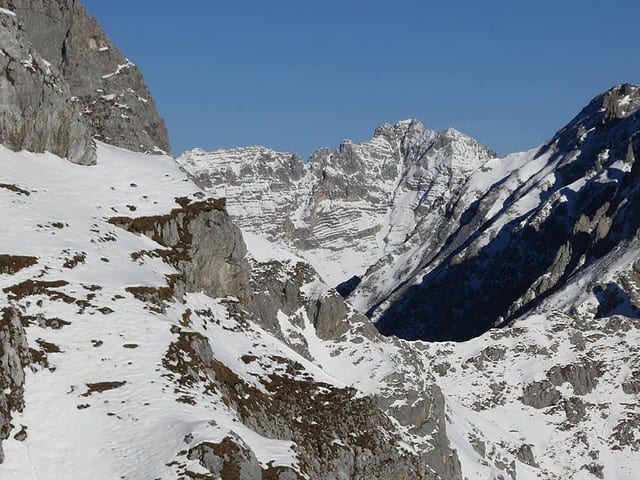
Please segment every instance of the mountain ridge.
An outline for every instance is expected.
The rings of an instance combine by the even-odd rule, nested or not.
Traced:
[[[635,191],[631,186],[637,173],[635,162],[640,126],[636,109],[631,111],[620,110],[620,104],[634,103],[630,95],[638,95],[639,88],[629,85],[619,85],[598,96],[547,144],[526,158],[520,170],[514,171],[516,175],[537,162],[541,167],[534,167],[533,174],[510,193],[496,215],[481,216],[483,222],[491,221],[495,226],[482,227],[495,234],[495,240],[482,233],[483,238],[457,252],[453,251],[450,258],[429,268],[421,283],[428,290],[431,277],[435,288],[442,288],[437,309],[441,307],[448,291],[451,310],[441,314],[426,314],[427,318],[442,314],[442,322],[464,317],[464,309],[460,310],[465,301],[472,302],[470,308],[477,316],[483,309],[480,303],[472,304],[482,296],[473,294],[481,288],[490,298],[494,313],[489,325],[497,324],[500,316],[507,320],[525,312],[530,301],[539,301],[552,290],[558,287],[586,262],[610,252],[626,236],[636,236],[633,208]],[[522,278],[520,286],[501,286],[492,292],[490,284],[499,285],[502,265],[515,271],[503,278]],[[474,276],[486,275],[475,288],[461,278],[452,279],[457,269],[464,278],[472,271]],[[514,304],[501,310],[495,304],[511,288]],[[384,329],[399,313],[396,306],[382,315],[380,326]],[[422,292],[417,295],[428,300],[430,293]],[[450,281],[456,284],[455,290],[445,285]],[[463,291],[461,285],[469,285],[470,290]],[[514,209],[515,215],[507,213],[509,208]],[[527,257],[527,250],[537,257]],[[461,265],[466,261],[471,262],[469,267]],[[467,301],[455,295],[458,291]],[[416,315],[426,315],[421,309]]]
[[[426,129],[419,121],[410,120],[392,124],[383,124],[377,128],[372,139],[359,144],[343,140],[335,151],[325,148],[317,149],[305,165],[297,154],[276,152],[262,147],[244,147],[207,153],[200,150],[185,153],[176,160],[199,185],[215,195],[230,198],[228,208],[240,225],[284,242],[311,261],[329,283],[335,285],[355,275],[362,275],[368,266],[411,230],[413,223],[413,209],[426,207],[445,188],[432,165],[443,172],[444,181],[458,185],[460,177],[446,179],[446,175],[453,175],[461,170],[476,169],[495,153],[471,138],[453,129],[437,132]],[[338,230],[346,231],[346,240],[340,238],[338,246],[332,244]],[[446,163],[452,159],[461,163],[454,168]],[[340,210],[334,216],[329,209]],[[264,222],[256,217],[267,215]],[[428,186],[429,192],[418,192]]]

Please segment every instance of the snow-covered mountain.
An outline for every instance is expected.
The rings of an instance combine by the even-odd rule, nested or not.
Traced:
[[[194,181],[213,195],[227,198],[227,210],[244,230],[260,234],[294,251],[312,263],[326,282],[335,286],[355,276],[362,277],[367,269],[385,255],[396,250],[413,232],[418,221],[426,216],[441,222],[444,213],[442,207],[448,199],[456,195],[468,175],[496,155],[480,143],[453,129],[437,132],[426,129],[419,121],[409,120],[379,127],[371,140],[358,145],[344,140],[337,150],[319,149],[304,163],[296,154],[275,152],[262,147],[239,148],[208,153],[198,149],[183,154],[177,160]]]
[[[416,478],[598,478],[632,478],[637,467],[638,322],[622,316],[600,317],[589,307],[571,315],[547,310],[463,344],[408,342],[379,336],[370,322],[321,282],[308,263],[255,234],[242,235],[223,210],[223,202],[206,199],[169,158],[137,154],[99,144],[97,166],[83,168],[51,155],[0,151],[6,183],[1,190],[3,215],[12,225],[3,241],[1,288],[3,308],[3,369],[11,420],[5,426],[3,478],[148,478],[202,478],[216,478],[224,468],[236,469],[247,478]]]
[[[168,478],[216,478],[225,467],[242,473],[243,478],[436,478],[598,478],[631,478],[639,465],[637,436],[638,354],[638,321],[621,315],[601,317],[587,307],[572,315],[547,310],[463,344],[408,342],[379,336],[368,319],[356,312],[318,278],[308,263],[253,233],[243,236],[224,211],[222,202],[205,198],[168,157],[146,156],[99,144],[97,166],[82,168],[49,154],[14,153],[1,148],[4,177],[2,216],[11,220],[3,244],[1,285],[3,314],[1,371],[6,372],[5,405],[11,406],[1,478]]]
[[[196,478],[230,463],[251,478],[329,478],[357,470],[360,479],[380,475],[390,478],[437,478],[432,470],[455,473],[460,470],[445,434],[443,404],[415,414],[422,421],[413,436],[397,402],[409,392],[420,405],[430,405],[442,397],[434,381],[426,389],[402,388],[400,398],[387,377],[407,381],[413,370],[397,371],[402,346],[379,337],[372,325],[321,282],[305,262],[253,235],[244,240],[223,209],[224,202],[203,197],[169,157],[151,157],[99,144],[97,166],[83,169],[50,154],[13,153],[1,148],[4,179],[2,213],[11,225],[3,239],[2,311],[7,341],[3,343],[2,370],[8,373],[2,398],[11,420],[3,426],[5,461],[0,467],[1,478],[83,479],[88,478]],[[362,364],[362,351],[373,358]]]
[[[621,272],[611,272],[612,259],[629,252],[622,269],[632,269],[636,258],[640,223],[638,177],[640,171],[636,162],[640,154],[640,88],[630,85],[619,85],[597,97],[545,145],[526,153],[490,161],[478,172],[470,176],[462,200],[450,205],[451,221],[456,228],[446,239],[439,251],[421,251],[419,268],[399,287],[382,299],[373,314],[381,330],[408,338],[441,339],[467,339],[529,311],[549,295],[568,288],[588,268],[598,264],[596,279],[602,281]],[[612,289],[624,298],[635,295],[633,289],[603,285],[597,288]],[[607,295],[601,294],[601,315],[611,313],[604,305]]]
[[[320,150],[305,164],[296,156],[255,147],[208,153],[195,150],[178,159],[130,150],[152,151],[159,141],[143,126],[157,115],[152,106],[130,110],[131,132],[107,121],[112,135],[101,135],[99,117],[76,108],[74,77],[92,78],[110,63],[90,66],[53,62],[33,31],[47,17],[55,20],[51,39],[64,19],[74,18],[71,38],[108,40],[76,2],[12,1],[0,3],[0,96],[8,109],[0,112],[0,213],[5,224],[0,241],[0,478],[9,480],[140,479],[445,479],[635,479],[640,468],[640,352],[637,178],[639,88],[623,84],[596,98],[545,146],[501,159],[479,143],[453,130],[433,133],[414,120],[381,126],[367,143],[343,142],[338,151]],[[383,335],[360,310],[370,312],[380,329],[407,337],[476,337],[464,342],[410,341]],[[125,68],[118,88],[139,90],[138,79]],[[363,278],[339,289],[330,288],[355,274]],[[499,315],[502,328],[488,329]]]
[[[459,135],[430,163],[437,135],[451,137],[451,131],[435,134],[413,121],[379,128],[371,141],[358,146],[344,141],[338,152],[320,150],[304,166],[294,154],[276,154],[257,147],[210,153],[191,151],[177,161],[200,186],[229,198],[230,212],[247,231],[260,232],[309,260],[333,285],[357,273],[346,260],[357,258],[363,277],[339,286],[352,305],[373,317],[382,332],[413,340],[417,338],[447,340],[477,338],[470,343],[409,344],[428,370],[439,372],[436,377],[450,409],[448,433],[470,479],[507,473],[510,477],[579,478],[630,476],[638,449],[637,382],[638,273],[640,258],[638,245],[637,176],[640,88],[625,83],[598,96],[548,143],[533,150],[497,158],[476,142]],[[307,198],[321,198],[327,176],[333,191],[348,192],[319,212],[333,225],[323,250],[318,250],[313,215],[301,216],[299,205],[316,205]],[[368,213],[373,205],[388,205],[385,212],[344,229],[340,219],[347,208]],[[414,156],[415,150],[380,149],[372,155],[372,145],[403,145],[399,139],[428,147]],[[504,448],[510,435],[490,431],[493,424],[530,441]],[[264,158],[287,159],[289,167],[270,170],[250,167],[269,163]],[[332,165],[315,176],[317,158],[344,158]],[[384,189],[384,165],[397,165],[396,176]],[[484,459],[467,463],[465,441]],[[629,457],[611,462],[610,450],[628,451]],[[397,186],[412,178],[423,178],[399,194]],[[479,148],[457,148],[460,139]],[[326,253],[332,246],[346,258]],[[369,232],[396,232],[381,238]],[[492,326],[510,324],[501,331],[490,330]],[[288,221],[294,228],[274,227]],[[543,438],[557,438],[551,446]],[[352,165],[364,167],[354,174]]]

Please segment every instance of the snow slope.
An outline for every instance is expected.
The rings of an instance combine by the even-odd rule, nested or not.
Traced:
[[[270,440],[234,424],[234,416],[223,404],[202,401],[193,406],[176,401],[179,397],[159,363],[172,341],[171,326],[182,312],[151,313],[146,306],[125,291],[126,287],[140,285],[162,286],[173,269],[159,260],[140,264],[131,260],[131,252],[153,245],[151,239],[136,237],[106,223],[106,217],[134,210],[140,214],[154,214],[172,209],[174,196],[186,196],[197,191],[169,157],[151,157],[100,144],[99,164],[85,169],[49,154],[13,153],[1,147],[3,181],[29,192],[28,196],[0,188],[6,226],[2,241],[2,252],[38,257],[38,264],[12,277],[2,276],[3,289],[30,278],[68,282],[56,291],[75,299],[68,303],[46,295],[36,295],[23,302],[5,291],[3,302],[17,303],[27,316],[37,318],[27,330],[30,345],[55,345],[45,347],[47,368],[27,372],[24,412],[16,416],[14,423],[29,428],[26,442],[10,441],[5,443],[6,462],[0,466],[1,478],[33,479],[139,478],[174,477],[176,466],[166,466],[184,446],[183,437],[194,430],[201,439],[217,441],[233,428],[241,434],[263,462],[276,458],[277,464],[295,465],[290,443]],[[232,351],[234,342],[248,342],[239,335],[213,335],[209,337]],[[212,308],[224,319],[224,308],[215,300],[197,297],[190,304]],[[39,319],[58,318],[70,323],[59,329],[39,327]],[[75,268],[65,268],[64,263],[79,253],[84,258]],[[119,387],[99,391],[101,382],[125,382]],[[185,467],[197,472],[203,469],[190,461]]]
[[[333,306],[343,301],[311,272],[292,288],[298,288],[290,315],[278,311],[279,327],[269,329],[266,320],[249,311],[251,301],[229,296],[214,298],[202,292],[161,296],[180,272],[162,259],[163,244],[114,225],[113,218],[171,219],[167,212],[197,207],[203,196],[170,157],[143,155],[99,143],[97,165],[83,168],[50,154],[15,153],[0,146],[3,180],[0,190],[0,206],[6,226],[0,247],[3,255],[36,257],[37,263],[0,276],[0,308],[18,311],[32,352],[24,385],[24,410],[12,412],[10,435],[3,443],[5,459],[0,466],[1,479],[216,478],[212,454],[224,444],[240,452],[230,461],[251,477],[282,474],[287,478],[320,478],[321,473],[349,469],[356,456],[371,457],[362,468],[366,478],[375,468],[383,476],[406,470],[406,478],[435,478],[425,454],[410,445],[433,445],[433,440],[408,437],[391,416],[382,412],[369,398],[384,386],[382,379],[393,370],[385,342],[362,348],[378,351],[376,365],[361,362],[356,351],[338,362],[331,353],[346,341],[334,341],[330,350],[317,335],[306,304],[322,305],[324,295],[334,295]],[[259,282],[285,281],[306,263],[255,235],[247,235],[247,258]],[[346,322],[345,336],[377,337],[369,322],[362,316],[351,329]],[[337,443],[329,451],[314,453],[307,437],[319,424],[324,427],[316,433],[321,444]],[[259,294],[250,290],[236,293],[244,298]],[[393,437],[409,439],[402,443],[388,444]],[[359,315],[347,309],[346,314],[355,319]],[[444,451],[449,449],[443,428]]]

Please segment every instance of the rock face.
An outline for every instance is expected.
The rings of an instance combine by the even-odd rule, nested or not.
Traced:
[[[147,236],[170,250],[162,252],[163,257],[181,272],[181,276],[172,279],[173,288],[180,292],[190,291],[192,292],[203,291],[214,297],[241,296],[248,291],[250,272],[248,263],[245,259],[246,249],[240,231],[230,220],[224,209],[224,200],[213,199],[194,202],[186,198],[180,199],[181,206],[164,215],[132,218],[126,217],[114,217],[109,221],[132,232]]]
[[[21,322],[21,316],[19,312],[9,307],[5,307],[0,312],[0,449],[0,464],[4,459],[2,447],[2,441],[8,438],[13,426],[11,422],[13,412],[22,410],[24,406],[24,400],[23,396],[25,376],[24,368],[30,363],[30,354],[23,326]]]
[[[369,266],[407,240],[412,234],[418,220],[425,215],[442,216],[441,206],[447,198],[456,195],[467,176],[496,154],[474,140],[452,129],[437,133],[426,129],[420,122],[409,120],[393,125],[384,125],[378,128],[371,140],[360,144],[343,141],[338,150],[321,149],[314,153],[305,165],[296,154],[275,152],[261,147],[240,148],[209,153],[197,149],[186,153],[177,160],[196,183],[214,195],[228,198],[228,210],[243,230],[261,234],[293,250],[311,262],[329,284],[335,286],[354,276],[362,276]]]
[[[219,478],[232,477],[242,480],[250,480],[262,477],[262,470],[255,455],[242,439],[238,435],[226,437],[219,443],[202,443],[191,449],[188,455],[190,459],[197,459],[201,465],[205,468],[213,475]]]
[[[3,26],[2,36],[3,54],[0,59],[4,74],[0,77],[0,86],[4,105],[0,127],[1,142],[15,149],[24,149],[37,152],[47,150],[81,164],[91,164],[95,159],[92,137],[110,144],[137,151],[152,152],[170,150],[166,128],[155,110],[155,104],[139,71],[110,41],[97,23],[76,0],[43,1],[39,0],[2,0],[0,20]]]
[[[0,10],[0,99],[2,106],[0,110],[0,143],[16,150],[23,149],[36,152],[49,151],[79,164],[92,164],[95,160],[94,146],[90,129],[82,117],[82,111],[79,105],[72,101],[68,85],[60,75],[59,71],[43,58],[30,44],[26,34],[21,28],[17,16],[8,10]]]

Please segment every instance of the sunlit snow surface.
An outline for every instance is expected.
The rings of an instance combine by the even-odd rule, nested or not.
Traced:
[[[0,187],[0,206],[5,224],[0,245],[3,253],[38,256],[40,263],[13,276],[0,275],[0,287],[4,288],[34,276],[42,280],[66,280],[69,285],[56,289],[80,300],[91,299],[81,314],[77,304],[54,301],[45,295],[22,302],[27,314],[63,319],[71,323],[58,330],[31,325],[27,330],[30,347],[40,339],[58,346],[61,352],[47,355],[52,372],[43,368],[34,373],[27,370],[24,413],[15,416],[13,424],[28,426],[26,442],[4,441],[6,460],[0,467],[0,479],[51,479],[176,478],[176,473],[167,465],[185,445],[183,438],[187,432],[198,431],[194,444],[203,440],[220,441],[230,429],[242,436],[263,463],[275,459],[275,465],[295,465],[290,443],[264,438],[240,424],[224,404],[208,397],[193,405],[177,402],[177,395],[160,362],[174,337],[169,328],[177,322],[187,306],[208,307],[224,320],[225,310],[217,301],[202,295],[189,295],[185,307],[178,304],[164,314],[151,312],[124,290],[135,285],[164,286],[166,274],[174,270],[156,258],[142,264],[132,261],[130,253],[158,246],[148,238],[131,234],[105,222],[110,217],[118,215],[140,216],[167,212],[176,207],[174,197],[188,196],[197,190],[170,158],[133,153],[100,144],[98,166],[80,167],[49,154],[13,153],[0,146],[2,181],[30,192],[28,197]],[[250,348],[247,336],[209,329],[207,334],[217,354],[229,366],[239,366],[238,354]],[[271,353],[288,348],[256,327],[255,334]],[[121,387],[87,395],[89,383],[125,382]],[[77,252],[86,252],[85,262],[72,269],[62,267],[64,260]],[[189,462],[191,472],[203,471],[195,462]],[[113,309],[114,313],[100,313],[102,307]],[[0,303],[8,303],[4,293]]]
[[[182,394],[168,376],[161,360],[175,337],[171,332],[186,310],[211,312],[215,323],[194,314],[191,328],[208,339],[215,356],[243,380],[261,390],[261,379],[278,366],[240,360],[241,355],[280,356],[296,360],[315,381],[357,388],[361,394],[393,399],[397,407],[407,402],[406,392],[420,391],[434,382],[441,386],[446,402],[448,436],[459,455],[466,478],[494,479],[512,463],[520,478],[595,478],[583,467],[593,463],[603,465],[605,478],[635,479],[640,468],[640,455],[628,447],[616,449],[610,437],[622,417],[638,413],[637,395],[625,394],[620,386],[638,366],[638,321],[624,319],[628,328],[606,336],[600,331],[609,320],[593,321],[589,316],[591,298],[576,290],[549,302],[549,309],[568,301],[583,307],[584,319],[579,321],[558,313],[543,313],[521,320],[511,329],[488,333],[467,343],[412,344],[363,334],[355,313],[352,328],[337,341],[320,340],[309,322],[300,323],[279,312],[280,334],[276,335],[249,321],[247,327],[237,330],[226,306],[235,299],[212,299],[201,293],[187,294],[184,304],[175,302],[163,313],[152,311],[125,290],[129,286],[163,286],[173,269],[156,257],[134,262],[130,253],[159,247],[152,240],[122,230],[106,222],[109,217],[164,214],[177,207],[175,197],[189,197],[199,191],[169,157],[143,155],[99,144],[97,166],[80,167],[49,154],[14,153],[0,146],[1,183],[17,187],[30,195],[0,187],[0,207],[4,225],[0,243],[0,254],[38,256],[39,263],[14,275],[0,275],[0,290],[30,278],[69,282],[55,290],[86,303],[85,308],[43,295],[17,301],[27,315],[63,319],[70,323],[57,330],[32,324],[26,329],[30,346],[36,348],[39,340],[58,346],[60,353],[48,353],[49,368],[27,369],[24,411],[13,416],[14,431],[3,444],[7,460],[0,466],[0,479],[56,480],[177,478],[176,454],[202,441],[220,442],[231,430],[244,439],[262,464],[298,466],[291,442],[267,439],[242,424],[233,412],[213,394],[196,396],[194,405],[177,401]],[[564,425],[564,412],[555,408],[535,409],[520,402],[523,386],[542,377],[553,366],[570,364],[583,357],[604,362],[605,370],[592,391],[581,397],[586,406],[586,418],[576,426]],[[250,261],[257,263],[273,260],[290,265],[302,260],[254,233],[245,235]],[[323,296],[329,288],[317,279],[304,287],[309,299]],[[530,445],[538,468],[524,464],[515,454],[522,445]],[[405,432],[406,448],[428,448],[429,440]],[[90,394],[88,384],[125,381],[120,387]],[[71,256],[84,252],[85,261],[70,269],[62,266]],[[22,424],[28,428],[24,443],[12,438]],[[198,463],[181,458],[190,471],[205,473]],[[575,395],[570,385],[564,384],[557,388],[566,399]],[[578,331],[586,341],[581,350],[570,340]],[[612,261],[608,271],[612,276],[626,260]],[[474,438],[484,443],[486,456],[480,456]],[[308,357],[293,350],[299,344],[307,350]],[[0,293],[0,306],[10,302],[5,293]],[[194,434],[189,445],[183,437]]]

